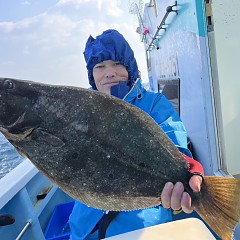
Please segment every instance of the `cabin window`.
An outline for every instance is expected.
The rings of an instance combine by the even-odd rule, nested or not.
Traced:
[[[158,80],[158,92],[159,92],[165,95],[165,96],[171,103],[175,109],[178,113],[179,115],[180,113],[180,79],[171,79],[167,80]]]

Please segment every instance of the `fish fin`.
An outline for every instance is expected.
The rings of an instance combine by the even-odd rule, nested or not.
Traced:
[[[221,239],[225,240],[229,240],[233,239],[233,232],[235,227],[240,219],[240,180],[233,178],[229,178],[209,176],[205,176],[203,188],[201,192],[204,196],[202,201],[199,201],[195,209],[202,218],[215,232]]]
[[[65,145],[64,141],[62,140],[58,137],[52,134],[47,132],[42,129],[34,129],[34,131],[33,138],[37,138],[39,142],[40,141],[46,143],[54,147],[59,148]]]

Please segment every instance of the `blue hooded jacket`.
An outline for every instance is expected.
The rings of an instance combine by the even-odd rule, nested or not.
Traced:
[[[191,154],[187,148],[187,137],[185,129],[178,115],[169,101],[160,93],[147,92],[141,85],[141,80],[137,78],[138,76],[138,71],[136,61],[131,48],[121,34],[114,30],[107,30],[95,40],[90,36],[87,42],[84,54],[87,64],[89,81],[93,89],[96,89],[92,73],[92,70],[95,65],[105,60],[109,60],[118,61],[124,65],[128,69],[131,86],[131,90],[125,95],[124,100],[129,103],[141,109],[150,115],[176,145],[180,151],[189,156],[191,156]],[[172,221],[172,210],[167,210],[160,206],[147,209],[125,212],[120,212],[113,220],[108,227],[106,233],[106,237],[108,237],[122,233],[142,228]],[[76,201],[71,215],[69,220],[71,231],[71,240],[99,239],[96,231],[94,235],[90,233],[101,218],[102,218],[105,212],[104,211],[95,209],[77,201]]]

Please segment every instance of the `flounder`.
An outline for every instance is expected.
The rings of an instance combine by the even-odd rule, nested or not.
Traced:
[[[114,97],[95,91],[75,87],[57,86],[7,78],[0,78],[0,130],[20,153],[28,157],[41,172],[70,196],[86,204],[99,209],[120,211],[147,208],[161,204],[160,195],[165,183],[169,181],[175,183],[179,181],[183,183],[186,191],[191,195],[194,208],[198,213],[221,238],[227,240],[232,238],[232,232],[240,217],[240,181],[233,178],[213,177],[205,176],[200,193],[194,193],[188,185],[190,176],[188,163],[172,142],[151,117],[136,107]]]

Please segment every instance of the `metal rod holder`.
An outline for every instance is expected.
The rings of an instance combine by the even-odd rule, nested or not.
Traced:
[[[166,8],[166,12],[160,24],[157,28],[157,30],[152,39],[150,43],[147,48],[147,51],[149,51],[155,46],[154,41],[160,38],[160,34],[159,36],[158,34],[161,29],[165,30],[166,33],[167,28],[162,26],[165,25],[166,25],[165,22],[169,14],[169,13],[174,12],[177,14],[178,10],[174,10],[173,7],[177,6],[177,1],[175,1],[175,4],[171,6],[169,6]]]
[[[19,234],[16,238],[15,240],[20,240],[26,231],[31,225],[31,223],[32,222],[28,221]]]

